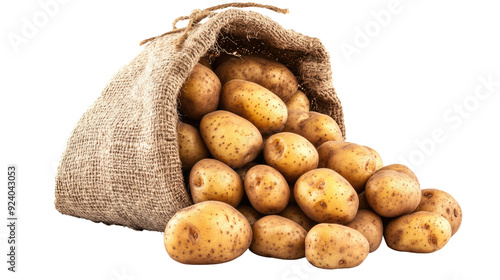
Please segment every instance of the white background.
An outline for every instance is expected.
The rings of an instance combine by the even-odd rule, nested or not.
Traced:
[[[494,1],[275,1],[266,2],[291,9],[288,16],[261,10],[285,27],[321,39],[331,55],[335,87],[344,107],[348,141],[371,146],[379,152],[386,163],[408,162],[417,174],[423,188],[439,188],[452,194],[460,203],[464,212],[462,227],[443,249],[431,254],[402,253],[391,250],[384,243],[356,269],[324,270],[314,268],[304,259],[292,261],[261,258],[248,251],[241,257],[224,265],[188,266],[177,263],[169,258],[163,246],[162,233],[132,230],[118,226],[108,226],[59,214],[54,207],[54,179],[57,165],[71,131],[82,114],[99,95],[106,83],[118,69],[132,59],[142,49],[137,44],[142,40],[169,30],[174,17],[189,14],[192,9],[208,7],[226,1],[69,1],[61,2],[44,20],[42,4],[50,0],[2,1],[0,5],[0,68],[1,176],[0,237],[0,279],[195,279],[309,279],[363,279],[372,276],[388,279],[432,279],[455,280],[498,277],[499,225],[495,218],[500,190],[498,175],[499,166],[500,68],[499,3]],[[19,171],[18,203],[19,207],[18,256],[18,273],[7,273],[6,257],[6,166],[12,163],[17,164]],[[22,35],[26,22],[37,23],[36,30],[26,36],[20,45],[13,44],[9,38]],[[489,92],[480,79],[494,81]],[[348,45],[357,50],[351,56],[344,52]],[[376,22],[377,15],[391,15]],[[442,134],[432,141],[433,134]]]

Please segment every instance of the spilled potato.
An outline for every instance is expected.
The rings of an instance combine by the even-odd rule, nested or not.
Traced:
[[[168,223],[165,230],[164,237],[164,244],[167,252],[171,258],[181,263],[190,264],[214,264],[230,261],[238,257],[248,249],[251,243],[252,237],[252,230],[250,225],[244,216],[235,209],[227,204],[215,201],[206,201],[185,208],[176,213]]]

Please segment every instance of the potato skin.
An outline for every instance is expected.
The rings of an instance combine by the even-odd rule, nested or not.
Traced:
[[[357,193],[346,180],[336,172],[330,169],[324,168],[319,168],[308,172],[302,175],[295,184],[294,191],[295,200],[299,206],[308,217],[317,222],[322,223],[331,223],[346,224],[353,220],[358,209],[359,203]]]
[[[361,209],[371,209],[366,198],[366,192],[361,192],[363,193],[358,194],[359,204],[358,210]]]
[[[317,224],[316,222],[311,219],[302,211],[298,205],[294,204],[289,204],[279,215],[283,217],[291,220],[295,222],[301,226],[307,231],[309,231],[313,226]]]
[[[273,135],[268,138],[264,144],[264,159],[268,165],[278,170],[285,178],[289,182],[295,182],[301,175],[310,170],[315,169],[318,165],[318,153],[314,146],[305,138],[297,134],[286,132],[282,132]]]
[[[294,110],[308,112],[310,111],[310,102],[306,95],[301,91],[299,89],[295,94],[290,97],[285,104],[288,110]]]
[[[327,115],[311,111],[312,112],[289,110],[288,113],[288,120],[283,130],[284,131],[298,134],[304,137],[316,147],[328,141],[344,141],[344,138],[338,125],[334,119]]]
[[[251,168],[246,174],[244,181],[245,192],[253,208],[263,214],[275,214],[284,210],[288,203],[290,195],[290,189],[284,177],[275,169],[266,165],[258,165]]]
[[[263,144],[262,137],[257,128],[247,120],[230,112],[220,110],[208,114],[204,116],[200,123],[200,133],[208,149],[213,157],[225,163],[234,169],[241,167],[252,161],[258,156]]]
[[[305,242],[306,250],[306,258],[311,264],[319,268],[329,269],[342,268],[350,268],[358,266],[365,260],[369,253],[369,241],[359,232],[346,226],[335,224],[327,224],[323,223],[315,226],[308,232]]]
[[[347,226],[356,230],[363,234],[364,237],[368,240],[370,249],[369,252],[373,252],[378,249],[382,241],[383,237],[383,226],[382,219],[376,213],[371,210],[363,209],[359,209],[354,219],[345,226]]]
[[[212,70],[201,64],[197,63],[194,67],[193,71],[188,78],[182,87],[179,98],[180,102],[180,113],[190,118],[196,120],[200,120],[204,115],[217,109],[219,102],[221,88],[221,84],[219,79]]]
[[[239,204],[244,194],[244,188],[242,179],[235,171],[225,164],[215,159],[203,159],[194,165],[190,173],[189,181],[191,196],[194,203],[198,203],[203,201],[214,200],[224,202],[236,208]]]
[[[235,209],[229,205],[218,201],[206,201],[185,208],[176,213],[168,223],[165,230],[164,237],[164,244],[167,252],[171,258],[178,262],[186,264],[214,264],[230,261],[238,257],[246,251],[250,246],[252,238],[252,230],[250,225],[244,216]]]
[[[406,175],[409,176],[418,181],[418,179],[415,173],[410,169],[406,166],[402,164],[392,164],[383,167],[377,171],[383,171],[390,170],[398,172]]]
[[[248,120],[258,128],[262,135],[269,135],[281,131],[286,124],[288,113],[285,103],[275,94],[258,84],[251,82],[238,79],[234,79],[225,83],[222,89],[220,101],[220,108],[234,113]]]
[[[371,208],[379,215],[385,217],[395,217],[411,213],[416,209],[420,202],[421,198],[421,192],[420,185],[417,178],[410,169],[403,165],[390,165],[378,170],[368,181],[366,185],[366,198]]]
[[[376,164],[375,159],[370,151],[366,148],[360,145],[348,142],[328,141],[318,147],[319,161],[319,167],[333,169],[346,179],[358,193],[362,193],[368,180],[375,172]]]
[[[188,124],[183,123],[179,121],[177,128],[177,138],[179,146],[179,154],[183,169],[188,170],[192,168],[196,162],[202,159],[211,156],[198,130],[194,127]]]
[[[428,253],[436,251],[444,247],[451,237],[452,229],[447,219],[438,214],[425,211],[414,212],[414,213],[402,216],[389,222],[384,231],[384,237],[386,242],[389,247],[395,250],[402,251],[420,253]]]
[[[288,119],[286,125],[285,123],[284,131],[287,132],[292,132],[298,134],[300,134],[295,131],[300,131],[301,129],[301,123],[305,120],[306,120],[310,117],[309,112],[297,110],[289,110],[288,113]]]
[[[304,248],[305,238],[307,233],[305,229],[291,220],[275,215],[270,215],[262,218],[255,222],[252,227],[253,233],[253,238],[250,246],[250,250],[257,255],[282,259],[298,259],[305,256],[305,246]]]
[[[448,193],[444,191],[436,189],[423,189],[422,194],[421,201],[415,211],[426,211],[435,213],[439,214],[447,219],[451,226],[452,230],[452,236],[457,232],[460,227],[462,220],[462,211],[460,206],[456,200]]]
[[[252,225],[258,220],[264,216],[250,205],[240,205],[237,209],[248,221],[250,225]]]
[[[383,163],[383,161],[379,153],[375,150],[374,149],[367,146],[363,146],[366,148],[371,152],[375,160],[375,171],[379,170],[380,169],[384,166]]]
[[[287,101],[298,89],[298,83],[294,75],[289,69],[279,62],[256,56],[243,56],[239,57],[234,56],[223,59],[223,62],[219,64],[215,71],[220,80],[223,85],[227,82],[234,79],[239,79],[254,82],[266,88],[278,96],[284,101]]]

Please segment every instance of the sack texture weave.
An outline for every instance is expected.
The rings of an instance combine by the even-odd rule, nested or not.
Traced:
[[[105,87],[101,95],[84,114],[73,131],[61,160],[56,178],[55,203],[56,209],[61,213],[108,224],[117,224],[140,230],[163,231],[169,219],[179,210],[192,204],[188,191],[184,183],[178,151],[176,126],[179,120],[178,106],[178,95],[183,84],[200,58],[207,53],[216,55],[222,52],[244,54],[259,53],[284,63],[296,75],[301,88],[311,100],[313,110],[330,115],[336,120],[345,135],[342,107],[333,87],[329,56],[319,39],[305,36],[292,30],[286,30],[268,17],[256,12],[232,9],[212,14],[205,23],[193,24],[180,47],[175,47],[183,32],[176,32],[160,36],[149,42],[138,56],[118,71]]]

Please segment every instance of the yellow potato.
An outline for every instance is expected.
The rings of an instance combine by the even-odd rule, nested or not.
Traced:
[[[423,189],[420,203],[415,211],[426,211],[436,213],[442,216],[447,219],[451,226],[452,230],[452,236],[456,233],[460,227],[462,220],[462,211],[460,206],[456,200],[449,194],[441,190],[435,189]]]
[[[196,120],[201,119],[204,115],[217,109],[219,102],[221,88],[221,84],[219,79],[212,70],[198,63],[194,67],[193,71],[182,87],[179,98],[180,104],[180,113],[190,118]]]
[[[312,143],[316,147],[328,141],[343,141],[344,138],[340,129],[335,120],[327,115],[316,112],[309,112],[293,110],[288,110],[288,120],[283,130],[283,131],[296,133],[304,137]]]
[[[307,231],[309,231],[313,226],[317,224],[316,222],[311,219],[302,211],[298,205],[294,204],[289,204],[279,215],[283,217],[291,220],[295,222],[301,226]]]
[[[319,167],[329,168],[334,170],[346,179],[358,193],[363,192],[367,180],[374,174],[376,166],[376,162],[370,150],[360,145],[347,142],[329,141],[318,147],[319,159]]]
[[[370,210],[364,209],[360,209],[353,220],[346,225],[347,226],[356,230],[363,234],[364,237],[368,240],[370,247],[369,252],[373,252],[378,249],[380,245],[383,238],[383,226],[382,219],[374,212]]]
[[[294,110],[288,110],[288,118],[284,128],[284,131],[289,132],[295,131],[299,131],[301,128],[301,123],[306,120],[310,117],[310,112],[306,111]],[[298,134],[299,133],[293,132],[294,133]]]
[[[290,97],[285,104],[288,110],[295,110],[309,112],[310,110],[310,102],[306,95],[301,91],[299,89],[295,94]]]
[[[219,110],[205,115],[201,121],[200,126],[200,132],[203,139],[213,157],[227,164],[232,168],[239,168],[252,161],[258,156],[263,144],[261,134],[255,126],[247,120],[230,112]]]
[[[359,203],[358,212],[359,210],[360,209],[371,209],[369,205],[367,200],[366,199],[366,192],[361,192],[363,193],[358,194]]]
[[[284,102],[275,94],[263,87],[255,83],[243,80],[236,79],[226,82],[222,89],[220,100],[220,108],[234,113],[248,120],[258,128],[262,135],[269,135],[281,131],[285,125],[288,116],[287,109]]]
[[[341,268],[350,268],[358,266],[365,260],[369,253],[369,243],[365,237],[359,232],[346,226],[335,224],[327,224],[323,223],[315,226],[308,232],[305,242],[305,252],[307,260],[313,265],[320,268],[330,269]]]
[[[188,170],[192,168],[195,163],[202,159],[210,156],[210,154],[200,135],[199,131],[194,127],[185,123],[179,122],[177,129],[177,138],[179,146],[179,154],[183,169]]]
[[[193,202],[198,203],[203,201],[214,200],[224,202],[234,207],[238,206],[244,194],[244,189],[243,182],[240,177],[235,171],[225,164],[215,159],[203,159],[194,165],[190,173],[189,180],[190,190]]]
[[[268,138],[264,144],[264,158],[267,164],[276,169],[283,175],[288,182],[293,182],[304,173],[317,167],[318,163],[318,153],[314,146],[305,138],[296,134],[285,132],[272,135]]]
[[[246,174],[244,181],[244,188],[250,202],[256,210],[263,214],[273,214],[278,213],[284,210],[288,203],[290,195],[290,189],[284,177],[275,169],[266,165],[258,165],[251,168]]]
[[[375,170],[378,170],[383,167],[383,161],[379,153],[375,150],[367,146],[363,146],[366,148],[371,152],[375,160]]]
[[[305,256],[305,249],[304,244],[307,231],[298,224],[288,219],[275,215],[270,215],[262,218],[255,222],[252,227],[253,233],[253,238],[250,246],[250,250],[257,255],[282,259],[297,259]]]
[[[358,197],[356,192],[348,182],[336,172],[330,169],[324,168],[319,168],[308,172],[304,174],[297,180],[294,190],[294,194],[296,202],[306,215],[315,221],[321,223],[325,222],[330,223],[346,224],[354,219],[359,205]]]
[[[414,213],[402,216],[389,222],[384,231],[384,237],[386,242],[389,247],[395,250],[420,253],[428,253],[436,251],[444,247],[451,237],[452,231],[450,224],[447,219],[438,214],[425,211],[414,212]]]
[[[235,209],[229,205],[221,202],[213,201],[205,201],[183,209],[176,213],[168,223],[165,230],[164,237],[164,244],[167,252],[171,258],[178,262],[186,264],[212,264],[221,263],[233,260],[243,254],[250,246],[252,239],[252,228],[244,216]]]
[[[418,181],[418,179],[415,173],[410,169],[406,166],[401,164],[390,164],[392,165],[388,165],[378,170],[379,171],[383,171],[390,170],[398,172],[406,175],[412,177],[413,179]]]
[[[368,181],[366,185],[366,198],[371,208],[379,215],[385,217],[395,217],[411,213],[416,209],[420,202],[421,198],[421,192],[420,185],[415,175],[410,169],[403,165],[390,165],[378,170]]]
[[[254,82],[266,88],[278,96],[284,101],[287,101],[298,89],[298,83],[293,73],[282,64],[276,61],[256,56],[243,56],[239,57],[233,56],[225,58],[223,62],[216,68],[215,72],[223,85],[227,82],[234,79],[239,79]]]
[[[237,209],[248,221],[250,225],[252,225],[258,220],[264,216],[256,210],[250,205],[240,205]]]

